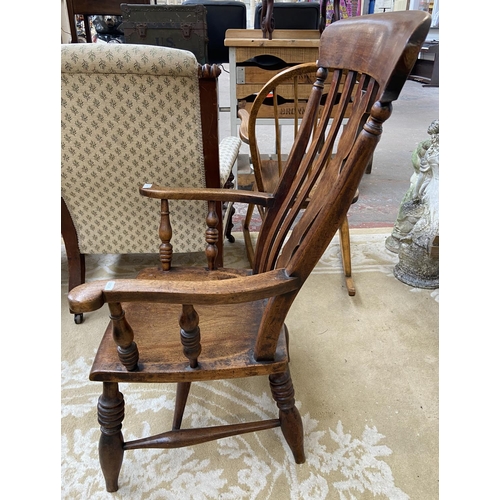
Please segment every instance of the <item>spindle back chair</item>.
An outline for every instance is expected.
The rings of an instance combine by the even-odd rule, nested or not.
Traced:
[[[180,199],[202,199],[210,203],[234,201],[265,206],[266,214],[257,242],[253,269],[229,269],[185,268],[165,265],[143,270],[136,279],[90,282],[73,289],[68,296],[71,309],[82,313],[98,309],[108,303],[111,320],[100,345],[90,374],[91,380],[103,382],[103,391],[98,403],[98,418],[101,428],[99,453],[107,490],[116,492],[124,451],[142,448],[171,448],[191,445],[234,435],[280,427],[297,463],[305,462],[302,421],[296,405],[289,367],[288,336],[285,318],[303,284],[318,262],[345,217],[362,176],[382,133],[382,125],[391,115],[393,101],[397,99],[428,32],[431,16],[421,11],[378,14],[339,21],[326,28],[321,37],[317,72],[305,113],[286,168],[275,191],[271,193],[217,189],[178,189],[147,184],[139,190],[152,203],[161,203],[161,230],[169,225],[169,201]],[[279,410],[277,419],[197,428],[180,428],[191,382],[254,376],[268,375],[271,391]],[[119,388],[119,382],[137,383],[178,383],[172,429],[163,433],[126,442],[121,431],[125,404]],[[345,110],[349,101],[347,89],[357,89],[353,96],[351,116],[340,138],[337,153],[333,158],[326,152],[339,133],[340,123],[331,123],[330,116],[344,74],[344,88],[338,107]],[[322,119],[315,125],[328,69],[333,75]],[[295,220],[320,175],[322,180],[299,220]],[[311,352],[322,347],[311,343]]]

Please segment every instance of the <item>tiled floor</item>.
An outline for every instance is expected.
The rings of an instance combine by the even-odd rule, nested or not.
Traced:
[[[376,151],[371,174],[366,174],[360,183],[360,196],[358,202],[352,206],[349,212],[350,227],[393,227],[402,199],[408,188],[413,169],[411,162],[411,156],[418,143],[429,138],[427,130],[431,122],[439,118],[439,87],[424,87],[422,83],[408,80],[400,97],[394,104],[392,115],[384,126],[384,132]],[[229,107],[229,65],[225,65],[219,80],[219,99],[221,107]],[[249,166],[248,161],[248,147],[244,144],[241,149],[242,159],[239,163],[239,174],[242,184],[248,183]],[[220,137],[230,134],[230,121],[229,112],[220,112]],[[266,151],[265,146],[261,146],[261,151]]]

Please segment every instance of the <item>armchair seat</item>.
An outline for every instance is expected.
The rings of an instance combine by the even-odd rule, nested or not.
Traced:
[[[182,306],[175,304],[149,304],[145,309],[144,304],[131,303],[124,305],[124,311],[130,325],[138,325],[134,328],[135,342],[141,347],[139,368],[129,373],[116,356],[116,344],[113,338],[113,327],[109,325],[101,342],[90,373],[90,380],[105,382],[120,382],[165,383],[238,378],[246,376],[251,372],[255,376],[282,372],[286,369],[288,357],[286,344],[285,325],[281,331],[274,360],[267,363],[257,362],[253,357],[255,340],[260,324],[260,320],[267,303],[267,299],[242,304],[214,305],[197,306],[196,310],[201,318],[200,325],[203,341],[202,351],[198,360],[199,368],[191,369],[186,366],[186,358],[179,340],[179,328],[178,319]],[[233,320],[234,316],[238,318],[237,326]],[[230,352],[231,362],[227,361]],[[147,323],[143,320],[147,317]]]

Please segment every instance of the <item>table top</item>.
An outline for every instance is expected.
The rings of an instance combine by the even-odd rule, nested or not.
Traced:
[[[224,45],[230,47],[298,47],[302,48],[309,47],[319,47],[320,37],[319,30],[274,30],[272,34],[273,39],[270,40],[264,37],[262,30],[256,29],[228,29],[226,32],[226,37],[224,41]]]

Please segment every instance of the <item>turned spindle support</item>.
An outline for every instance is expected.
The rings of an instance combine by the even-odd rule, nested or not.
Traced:
[[[198,314],[192,305],[182,305],[182,312],[179,319],[179,324],[181,328],[180,332],[184,355],[188,358],[189,362],[191,368],[197,368],[198,364],[198,357],[201,352],[201,348],[199,322],[199,318]]]
[[[134,333],[131,327],[125,318],[125,314],[120,303],[110,303],[108,304],[110,312],[110,318],[112,322],[113,338],[116,344],[119,358],[128,371],[136,370],[139,357],[138,347],[134,341]]]
[[[208,212],[206,220],[207,227],[206,234],[206,241],[207,245],[205,251],[207,261],[208,269],[213,270],[217,269],[216,260],[218,253],[218,248],[217,246],[219,234],[217,227],[219,222],[219,218],[217,214],[216,205],[216,201],[208,201]]]
[[[170,216],[168,200],[162,198],[161,203],[161,212],[160,219],[159,236],[162,243],[159,250],[162,269],[164,271],[170,270],[172,258],[172,246],[170,242],[172,235],[172,229],[169,214]]]

